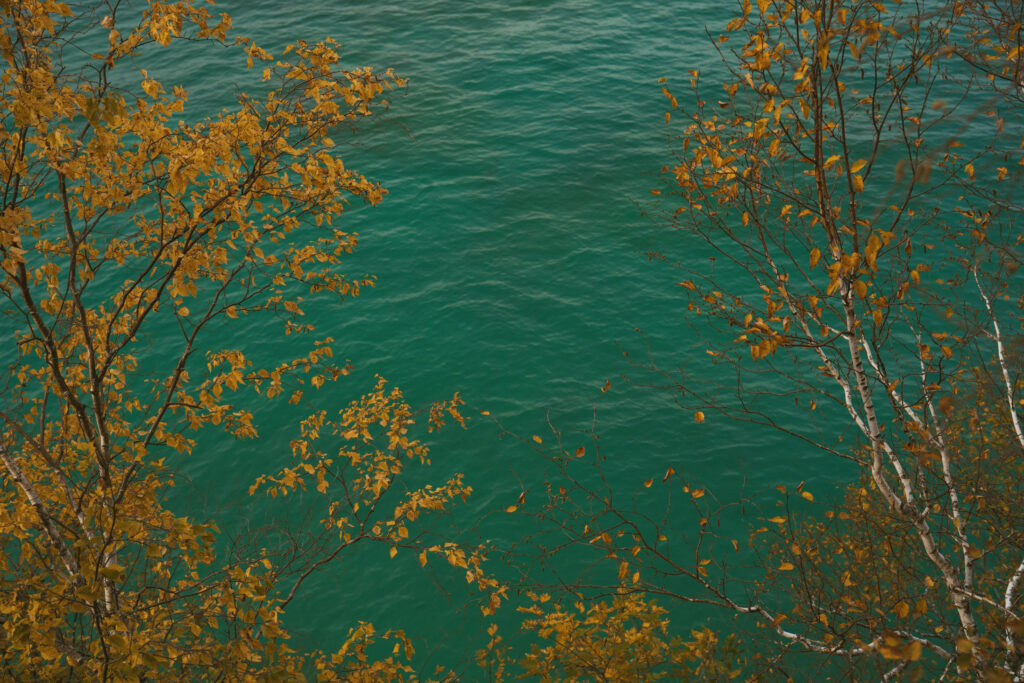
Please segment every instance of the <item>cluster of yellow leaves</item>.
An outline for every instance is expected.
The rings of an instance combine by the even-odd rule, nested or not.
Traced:
[[[372,624],[361,622],[358,626],[351,628],[344,644],[334,653],[329,656],[321,656],[316,660],[317,680],[327,682],[372,683],[376,681],[398,681],[415,678],[413,669],[408,663],[414,653],[412,644],[402,631],[389,631],[378,635]],[[378,658],[367,651],[380,641],[394,641],[389,657]]]
[[[250,487],[250,494],[263,487],[271,497],[283,496],[311,485],[324,497],[326,515],[321,520],[322,527],[336,531],[341,548],[363,541],[387,545],[390,557],[395,557],[401,549],[416,551],[421,565],[426,565],[430,554],[440,556],[453,567],[465,570],[466,581],[489,593],[484,612],[488,614],[498,607],[506,589],[483,571],[483,549],[463,547],[453,542],[427,543],[412,526],[422,514],[446,512],[457,501],[465,501],[472,491],[459,473],[440,485],[427,484],[417,489],[397,489],[409,464],[429,465],[426,445],[408,435],[414,421],[413,411],[397,388],[388,389],[385,381],[379,378],[375,389],[341,411],[337,419],[329,419],[326,411],[319,411],[302,422],[302,437],[291,442],[292,455],[299,463],[283,469],[278,475],[263,475]],[[443,414],[462,424],[464,419],[457,409],[461,402],[457,395],[452,400],[433,404],[428,411],[432,429],[443,425]],[[329,450],[321,449],[323,440],[342,443]]]
[[[813,600],[796,600],[775,622],[835,648],[854,647],[877,653],[884,660],[926,663],[934,653],[925,646],[931,641],[954,653],[957,666],[968,672],[978,656],[948,612],[935,572],[916,559],[920,541],[882,510],[876,486],[867,477],[845,488],[842,499],[833,505],[816,506],[817,515],[796,515],[790,499],[780,502],[788,511],[765,520],[775,526],[771,534],[771,572],[762,590],[771,595],[813,595]],[[960,489],[973,507],[970,520],[980,542],[964,551],[975,563],[972,567],[979,585],[1002,589],[1004,577],[1013,573],[1020,562],[1018,548],[1000,542],[1024,522],[1014,502],[1021,468],[998,396],[981,394],[948,410],[949,436],[962,460],[977,464],[979,474]],[[992,604],[982,604],[976,614],[988,636],[980,637],[981,652],[995,662],[1003,656],[1004,634],[1024,637],[1024,625]],[[924,440],[906,445],[907,450],[917,455],[922,470],[941,468],[940,458]],[[932,503],[937,526],[956,526],[948,521],[949,501]],[[1002,671],[988,670],[986,680],[1004,680]],[[808,502],[814,502],[814,496],[800,486],[798,495]],[[754,532],[755,536],[770,531],[763,527]]]
[[[501,645],[501,637],[494,626],[490,629],[491,642],[477,653],[478,663],[490,671],[492,680],[503,681],[512,667],[516,666],[524,672],[521,676],[546,681],[622,680],[637,681],[669,681],[730,680],[740,677],[740,652],[732,640],[721,640],[708,629],[694,630],[690,641],[669,636],[667,611],[637,593],[623,593],[605,601],[577,602],[570,608],[552,600],[550,595],[531,593],[527,594],[533,603],[519,609],[527,616],[522,623],[522,630],[540,640],[517,662],[508,662],[508,648]]]
[[[842,329],[847,322],[826,299],[853,296],[864,304],[863,324],[881,328],[891,307],[902,304],[910,287],[920,285],[929,265],[911,263],[912,240],[892,227],[914,214],[895,187],[906,180],[905,167],[913,170],[908,196],[927,191],[932,168],[942,169],[943,177],[974,181],[976,159],[959,157],[957,139],[943,140],[941,152],[921,146],[935,122],[914,112],[934,110],[939,117],[947,105],[928,89],[913,89],[898,76],[923,66],[937,74],[952,53],[942,37],[926,39],[906,30],[914,22],[897,3],[850,0],[828,3],[793,0],[752,3],[748,0],[720,40],[742,39],[734,81],[725,83],[722,98],[710,102],[696,71],[690,72],[696,108],[690,112],[668,88],[663,89],[672,111],[687,118],[676,165],[665,167],[683,200],[675,215],[687,214],[738,239],[752,234],[750,258],[763,261],[762,305],[725,296],[711,284],[681,283],[694,293],[688,309],[728,316],[742,331],[736,342],[748,345],[753,360],[769,357],[793,342],[793,326],[802,337],[804,324],[828,338],[828,329]],[[847,133],[856,124],[884,128],[898,115],[910,152],[894,169],[895,183],[879,163],[879,147]],[[1009,34],[992,25],[978,28],[972,41],[990,51],[980,59],[1002,78],[1009,79],[1017,59],[1007,61]],[[981,241],[990,215],[964,209]],[[793,271],[779,249],[792,256],[806,255],[810,267]],[[882,196],[894,196],[883,220],[873,203]],[[999,167],[997,182],[1008,177],[1007,167]],[[884,72],[877,72],[876,63],[884,62]],[[828,277],[821,285],[817,271]]]

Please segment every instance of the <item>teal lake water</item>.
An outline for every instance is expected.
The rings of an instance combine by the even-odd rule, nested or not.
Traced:
[[[410,84],[392,98],[390,112],[336,138],[347,165],[384,184],[390,194],[379,207],[354,207],[340,227],[361,234],[359,250],[346,264],[348,275],[375,274],[379,284],[355,300],[306,308],[321,335],[334,337],[336,355],[351,360],[356,371],[317,400],[339,407],[372,387],[374,373],[401,387],[414,405],[460,392],[468,402],[469,429],[447,429],[432,440],[433,480],[461,471],[475,490],[464,517],[473,520],[514,502],[523,486],[538,485],[535,454],[477,414],[486,409],[513,432],[550,438],[548,420],[574,443],[573,431],[588,428],[595,410],[607,472],[629,492],[670,465],[701,479],[727,498],[745,487],[754,491],[824,475],[829,465],[772,433],[713,418],[700,426],[665,393],[631,385],[621,375],[642,383],[652,378],[630,366],[621,352],[652,353],[666,368],[709,364],[687,321],[673,270],[644,255],[655,248],[681,260],[697,248],[650,213],[660,207],[649,190],[663,186],[658,169],[671,162],[669,137],[679,130],[666,124],[659,76],[684,90],[687,69],[698,68],[713,82],[720,65],[704,26],[722,27],[732,8],[709,2],[486,1],[360,2],[349,1],[290,3],[234,0],[217,6],[233,15],[236,29],[276,53],[288,42],[334,37],[343,45],[343,65],[392,68]],[[384,548],[375,548],[330,566],[295,607],[290,625],[301,645],[329,646],[360,618],[381,628],[400,627],[455,652],[476,626],[457,617],[461,597],[446,598],[412,557],[390,561]],[[181,490],[182,504],[199,514],[230,519],[255,475],[285,465],[297,415],[256,407],[263,439],[250,443],[208,438],[183,468],[194,484]],[[162,80],[187,85],[193,114],[233,105],[232,90],[249,88],[259,74],[238,68],[237,56],[216,62],[208,53],[161,64]],[[288,354],[291,342],[256,327],[228,328],[211,346],[241,341],[257,362]],[[522,531],[493,515],[480,524],[480,533],[501,542]]]

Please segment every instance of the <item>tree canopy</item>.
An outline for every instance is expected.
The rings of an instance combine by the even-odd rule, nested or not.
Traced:
[[[515,604],[516,636],[494,621],[480,638],[477,671],[488,680],[772,680],[810,671],[837,678],[1012,681],[1024,678],[1024,552],[1022,387],[1021,182],[1024,178],[1024,4],[1008,1],[745,0],[717,43],[728,78],[708,84],[699,69],[662,79],[673,145],[656,206],[686,252],[648,254],[669,270],[701,352],[670,371],[656,356],[633,361],[631,380],[664,389],[703,430],[730,419],[786,433],[799,448],[842,465],[848,475],[829,492],[779,481],[776,510],[720,498],[681,465],[651,473],[635,491],[605,473],[599,443],[521,438],[545,463],[545,487],[500,508],[533,531],[505,550],[426,533],[423,519],[464,502],[473,488],[458,474],[428,485],[411,467],[430,465],[425,432],[463,419],[459,394],[418,409],[382,378],[339,409],[320,391],[350,374],[304,314],[311,305],[358,296],[375,279],[346,272],[359,237],[340,227],[351,204],[377,204],[387,191],[342,162],[336,138],[349,135],[406,82],[393,72],[343,68],[335,42],[295,43],[276,56],[232,32],[230,17],[188,0],[79,7],[46,0],[2,4],[0,103],[0,311],[9,334],[0,350],[0,647],[3,676],[17,680],[269,679],[376,680],[458,679],[454,671],[418,672],[407,636],[360,621],[331,652],[313,651],[291,638],[282,620],[317,572],[368,544],[444,567],[480,591],[479,608],[488,619]],[[182,462],[212,429],[242,440],[260,436],[254,404],[280,401],[304,412],[289,443],[266,443],[287,464],[254,478],[248,495],[314,501],[315,526],[231,544],[213,521],[191,519],[167,503]],[[187,44],[197,49],[231,50],[253,78],[231,107],[213,115],[192,113],[186,84],[166,84],[132,64],[156,48]],[[676,615],[695,604],[733,618],[729,629],[681,623]],[[248,353],[253,344],[287,338],[291,356],[260,366]],[[225,337],[241,319],[260,325],[262,340]],[[733,534],[722,520],[737,511],[750,533]]]
[[[716,41],[728,77],[722,82],[693,68],[680,86],[677,76],[663,79],[674,148],[657,205],[682,251],[647,254],[672,269],[699,351],[681,362],[651,354],[630,356],[630,381],[667,390],[690,418],[711,431],[727,420],[784,432],[795,450],[837,463],[833,490],[811,490],[799,479],[778,484],[777,510],[763,511],[764,499],[736,501],[715,497],[714,481],[702,482],[675,462],[632,491],[605,473],[604,454],[582,472],[570,450],[537,448],[559,472],[542,503],[530,511],[546,530],[522,542],[522,557],[549,564],[590,547],[605,557],[558,579],[582,594],[656,596],[663,606],[712,606],[735,619],[724,630],[750,634],[744,664],[725,675],[799,678],[810,670],[823,678],[1017,681],[1024,672],[1020,586],[1024,570],[1020,506],[1024,436],[1021,426],[1021,181],[1024,177],[1021,3],[980,2],[922,3],[827,0],[785,1],[746,1]],[[749,527],[749,535],[735,534],[737,516]],[[524,578],[524,585],[543,585],[541,573]]]
[[[0,631],[4,676],[16,679],[282,678],[316,670],[320,679],[399,675],[403,657],[368,658],[366,645],[382,637],[409,646],[400,633],[375,634],[372,624],[353,624],[348,641],[329,654],[293,650],[280,619],[308,576],[355,544],[371,543],[443,559],[489,590],[476,549],[424,540],[415,528],[418,516],[446,509],[471,493],[460,477],[418,488],[400,485],[409,466],[427,463],[427,448],[412,429],[424,416],[383,380],[345,408],[314,407],[309,396],[350,371],[332,361],[330,338],[316,338],[302,307],[329,297],[348,299],[374,283],[371,276],[347,276],[342,269],[358,238],[334,225],[352,201],[376,204],[386,191],[343,163],[330,136],[385,104],[384,94],[405,82],[393,73],[342,69],[333,41],[293,44],[276,58],[246,38],[230,38],[231,19],[190,1],[76,8],[56,1],[5,3],[0,48],[4,61],[0,90],[0,247],[4,329],[0,454],[5,473],[0,491]],[[295,529],[289,545],[270,548],[257,539],[226,549],[216,524],[183,516],[165,505],[177,471],[203,429],[220,429],[241,440],[258,436],[251,397],[312,407],[290,443],[269,445],[294,464],[260,477],[249,491],[279,496],[307,486],[318,492],[319,530]],[[258,95],[239,93],[235,107],[210,117],[191,115],[184,86],[166,86],[130,64],[156,46],[173,49],[187,41],[216,50],[231,45],[253,72]],[[259,368],[246,356],[246,340],[221,334],[231,320],[259,319],[266,335],[293,335],[295,355]],[[424,419],[433,430],[447,419],[461,420],[458,395],[430,407]],[[102,50],[74,62],[71,49],[100,35]],[[158,355],[150,348],[153,329],[163,330]]]

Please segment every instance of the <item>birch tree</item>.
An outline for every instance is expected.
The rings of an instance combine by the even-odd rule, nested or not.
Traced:
[[[370,275],[346,275],[346,258],[358,241],[336,223],[351,202],[376,204],[386,191],[343,163],[331,136],[350,135],[353,123],[385,106],[385,94],[405,83],[392,72],[341,68],[335,42],[295,43],[276,56],[231,31],[231,18],[193,1],[66,5],[44,0],[0,4],[0,316],[0,383],[0,676],[14,680],[287,679],[315,670],[321,679],[405,677],[411,648],[404,635],[357,622],[335,652],[317,653],[290,646],[283,618],[313,572],[343,560],[354,545],[379,545],[383,557],[405,551],[425,565],[435,557],[491,589],[475,549],[424,537],[417,518],[446,509],[471,493],[459,474],[428,487],[404,487],[408,467],[427,464],[427,448],[413,423],[461,420],[458,396],[418,412],[382,380],[354,402],[324,399],[325,388],[349,374],[349,366],[332,361],[332,339],[315,335],[303,309],[318,302],[349,299],[374,283]],[[264,399],[311,407],[291,443],[266,444],[267,461],[277,463],[248,493],[280,497],[308,486],[322,515],[318,529],[292,529],[283,547],[267,545],[260,537],[229,545],[214,523],[193,519],[166,505],[176,472],[203,430],[221,430],[234,439],[258,438],[253,403]],[[239,93],[231,107],[209,117],[188,109],[188,83],[165,83],[133,64],[155,51],[186,46],[233,52],[261,95]],[[292,355],[261,365],[246,355],[254,340],[230,334],[232,322],[243,318],[269,338],[292,338]],[[377,658],[372,642],[393,641]]]
[[[906,573],[899,581],[919,583],[923,601],[912,619],[905,599],[882,607],[877,623],[858,622],[850,605],[833,613],[805,610],[820,626],[779,634],[812,651],[849,657],[876,656],[898,660],[897,669],[927,652],[944,676],[982,670],[1006,678],[1024,674],[1014,632],[1022,616],[1017,593],[1022,571],[1021,516],[995,502],[1019,493],[1024,437],[1020,422],[1020,361],[1006,348],[1020,336],[1021,289],[1015,274],[1020,263],[1021,99],[1019,59],[1022,17],[1020,4],[956,2],[946,4],[841,2],[747,2],[720,41],[732,77],[721,92],[690,75],[696,107],[681,105],[667,89],[665,93],[686,127],[671,172],[681,201],[673,220],[712,247],[717,263],[678,263],[692,275],[680,283],[691,312],[734,340],[708,350],[715,363],[732,363],[739,373],[739,402],[707,400],[701,408],[718,417],[742,410],[744,417],[771,424],[771,411],[748,374],[770,372],[777,392],[793,395],[809,410],[829,408],[826,424],[849,423],[861,448],[836,454],[852,459],[865,475],[869,507],[886,517],[891,535],[911,538],[901,546]],[[796,424],[792,430],[826,457],[841,447]],[[775,621],[763,604],[736,605]],[[830,552],[825,536],[818,545],[822,559]],[[741,290],[726,277],[741,277]]]
[[[544,453],[559,471],[533,513],[549,530],[519,547],[535,566],[555,563],[552,557],[590,547],[618,566],[617,579],[593,570],[553,582],[591,595],[637,593],[685,604],[717,606],[768,640],[758,648],[761,672],[828,671],[860,679],[1023,680],[1024,519],[1019,503],[1024,485],[1020,342],[1024,290],[1020,282],[1024,109],[1021,63],[1023,5],[965,0],[945,3],[827,0],[745,0],[723,34],[715,36],[726,79],[693,68],[687,77],[663,79],[674,152],[659,198],[682,251],[650,254],[670,268],[701,351],[670,371],[657,356],[630,358],[644,372],[637,381],[669,390],[701,429],[714,430],[728,420],[783,430],[804,458],[812,455],[840,476],[838,499],[780,481],[781,509],[754,519],[749,539],[724,537],[729,509],[679,464],[653,475],[635,491],[604,473],[600,457],[590,461],[600,476],[582,473],[576,457],[585,453],[564,434]],[[659,512],[643,501],[670,492],[673,503]],[[523,583],[538,591],[544,580],[525,573]],[[680,495],[692,512],[680,512]]]

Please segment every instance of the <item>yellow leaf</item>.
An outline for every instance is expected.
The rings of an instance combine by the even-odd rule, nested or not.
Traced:
[[[861,159],[856,161],[850,166],[849,171],[851,174],[859,172],[866,164],[866,160]]]
[[[513,504],[505,508],[505,512],[508,513],[513,513],[517,511],[518,507],[518,506]]]
[[[542,443],[542,440],[540,436],[534,435],[532,438],[534,442],[538,443],[538,444]]]
[[[124,570],[124,567],[114,564],[99,568],[99,573],[106,578],[115,581],[120,580],[122,574]]]
[[[427,555],[425,550],[419,554],[419,561],[421,565],[425,567],[427,563]]]
[[[694,418],[697,423],[703,423],[705,419],[705,416],[703,412],[698,410],[694,413]]]
[[[776,517],[769,518],[767,521],[780,524],[788,522],[786,518],[781,516],[774,516]]]
[[[915,640],[905,644],[897,637],[892,635],[885,635],[884,642],[879,648],[879,652],[885,659],[896,660],[916,661],[920,658],[922,651],[922,646],[920,642]]]
[[[784,562],[779,565],[778,570],[781,571],[790,571],[795,569],[795,565],[789,562]]]
[[[580,458],[584,456],[585,454],[585,447],[581,446],[575,450],[574,455],[575,457]]]
[[[397,551],[397,547],[392,546],[390,549],[389,554],[390,558],[394,558],[397,554],[398,550]]]
[[[802,497],[809,501],[813,501],[814,499],[813,495],[810,492],[806,491],[802,491],[801,494]]]
[[[862,193],[864,190],[864,185],[863,178],[859,175],[854,175],[851,177],[851,181],[854,192],[858,193]]]
[[[105,637],[106,644],[115,652],[119,654],[126,651],[128,648],[128,641],[122,636],[113,632],[108,632]]]

